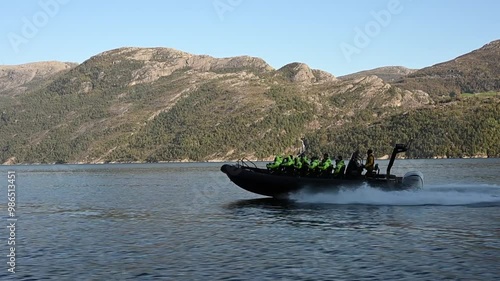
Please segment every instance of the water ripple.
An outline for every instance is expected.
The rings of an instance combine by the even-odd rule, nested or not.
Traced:
[[[500,254],[499,181],[486,183],[483,176],[480,183],[437,183],[441,178],[426,175],[427,186],[420,192],[382,192],[362,188],[356,191],[345,191],[335,194],[298,195],[294,200],[255,199],[254,195],[238,189],[218,171],[218,166],[198,164],[194,167],[158,165],[99,165],[58,168],[55,178],[51,166],[19,168],[18,215],[16,238],[19,242],[16,278],[20,280],[301,280],[496,280],[500,274],[498,266]],[[435,162],[417,162],[425,169],[432,170]],[[499,171],[500,162],[490,167],[491,173]],[[0,280],[9,277],[5,271],[0,273]],[[6,213],[6,204],[0,204],[0,211]],[[454,171],[458,178],[461,171]]]

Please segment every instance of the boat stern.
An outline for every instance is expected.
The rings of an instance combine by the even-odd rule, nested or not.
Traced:
[[[423,188],[424,177],[422,173],[419,171],[411,171],[409,172],[408,172],[403,176],[402,183],[405,188],[414,189],[419,189]]]

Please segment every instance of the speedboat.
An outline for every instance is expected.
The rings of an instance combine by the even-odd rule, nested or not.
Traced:
[[[408,172],[403,176],[392,175],[390,172],[397,154],[408,150],[408,145],[402,144],[396,144],[394,148],[385,174],[381,174],[379,170],[369,175],[362,175],[362,166],[359,159],[359,151],[353,153],[345,170],[339,175],[328,174],[326,175],[318,175],[310,174],[304,175],[293,173],[279,172],[257,167],[254,163],[252,166],[245,161],[241,160],[234,164],[226,164],[222,165],[221,169],[234,184],[246,190],[257,194],[281,199],[300,191],[311,192],[313,193],[339,190],[343,188],[358,188],[365,185],[385,191],[415,190],[423,187],[423,174],[418,171],[412,171]]]

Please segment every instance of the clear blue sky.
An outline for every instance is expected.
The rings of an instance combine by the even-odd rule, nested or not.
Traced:
[[[169,47],[195,54],[203,54],[219,57],[247,55],[263,58],[275,69],[292,62],[303,62],[313,68],[325,70],[337,76],[386,65],[400,65],[412,68],[420,68],[448,60],[478,48],[489,42],[500,38],[500,1],[494,0],[333,0],[146,0],[139,1],[116,0],[2,0],[0,6],[0,64],[17,64],[49,60],[81,62],[98,53],[123,46],[149,47]]]

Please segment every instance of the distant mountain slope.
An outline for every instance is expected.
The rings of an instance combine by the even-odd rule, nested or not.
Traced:
[[[451,97],[455,97],[462,93],[478,93],[491,91],[500,92],[500,40],[496,40],[486,45],[479,49],[458,57],[452,60],[421,69],[394,83],[395,86],[410,90],[422,90],[434,97],[444,98]]]
[[[20,65],[0,65],[0,95],[15,95],[23,92],[34,85],[26,85],[32,83],[46,79],[50,76],[69,69],[76,66],[76,63],[71,63],[51,61],[49,62],[39,62]]]
[[[46,82],[43,87],[33,89],[15,99],[6,99],[0,107],[3,111],[0,129],[5,133],[0,139],[3,162],[14,157],[20,162],[66,162],[136,161],[234,159],[244,156],[266,158],[278,151],[293,150],[301,135],[323,128],[334,128],[347,124],[384,116],[431,103],[427,96],[398,89],[373,76],[351,81],[339,81],[326,72],[310,69],[306,64],[294,63],[275,70],[261,59],[249,57],[219,58],[193,55],[168,48],[122,48],[102,53]]]
[[[360,78],[364,76],[369,76],[373,75],[377,76],[386,82],[392,82],[400,79],[403,77],[416,71],[415,69],[411,69],[401,66],[387,66],[385,67],[381,67],[369,70],[362,71],[351,74],[337,77],[340,79],[345,80]]]
[[[24,86],[5,85],[0,91],[7,92],[17,87],[26,87],[21,95],[0,95],[0,163],[78,163],[233,160],[245,157],[251,159],[270,159],[277,153],[296,153],[302,136],[310,139],[311,153],[318,154],[327,151],[348,156],[353,149],[372,147],[381,155],[390,153],[392,142],[401,142],[417,136],[420,142],[411,157],[430,157],[444,153],[450,157],[479,155],[500,156],[500,152],[495,144],[500,133],[498,107],[500,99],[497,95],[477,95],[437,106],[430,94],[420,90],[407,90],[392,85],[373,75],[341,81],[325,71],[311,69],[303,63],[289,63],[276,71],[261,59],[247,56],[220,58],[191,54],[168,48],[120,48],[96,55],[79,65],[19,84]],[[448,130],[445,143],[454,149],[444,150],[442,144],[443,130]],[[439,130],[432,130],[433,124],[438,124]]]

